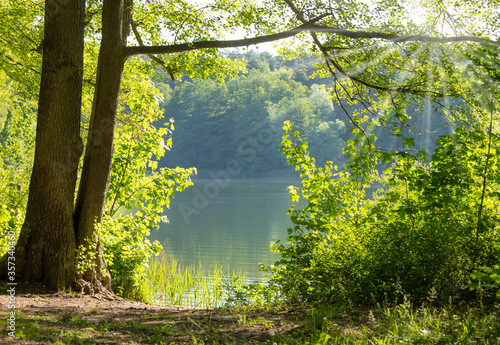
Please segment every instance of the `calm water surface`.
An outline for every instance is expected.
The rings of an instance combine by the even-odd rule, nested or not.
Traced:
[[[257,265],[261,262],[269,266],[279,259],[279,254],[270,252],[269,243],[281,239],[286,239],[286,229],[292,225],[286,212],[292,202],[286,187],[290,185],[300,186],[300,180],[284,179],[260,179],[223,181],[215,180],[195,180],[193,185],[185,191],[176,195],[166,213],[171,223],[162,225],[159,231],[152,232],[149,239],[161,242],[168,255],[174,255],[186,265],[201,265],[204,270],[213,270],[214,264],[220,265],[225,273],[235,271],[249,278],[263,277]]]

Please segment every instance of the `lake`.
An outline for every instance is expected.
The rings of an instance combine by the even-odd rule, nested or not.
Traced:
[[[161,225],[160,230],[151,232],[150,240],[158,240],[163,246],[168,256],[172,255],[181,260],[183,265],[200,265],[206,271],[211,272],[216,264],[226,273],[236,272],[245,275],[247,279],[260,278],[264,275],[259,270],[259,262],[269,265],[279,259],[279,255],[270,251],[269,243],[279,239],[285,240],[287,235],[286,231],[291,225],[287,211],[292,201],[286,187],[290,185],[300,186],[300,179],[256,179],[223,181],[215,179],[205,180],[194,180],[194,185],[181,193],[177,193],[167,213],[170,223]]]

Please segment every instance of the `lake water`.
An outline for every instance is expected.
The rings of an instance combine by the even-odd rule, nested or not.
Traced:
[[[285,240],[287,235],[286,231],[291,225],[287,211],[292,201],[286,187],[290,185],[300,186],[300,179],[260,179],[221,181],[214,179],[212,180],[195,180],[193,185],[185,191],[177,194],[166,214],[170,220],[169,224],[162,224],[159,231],[153,231],[149,238],[161,242],[168,255],[173,255],[185,265],[200,265],[206,271],[210,272],[216,263],[226,273],[238,272],[249,278],[259,278],[263,276],[259,269],[259,262],[269,265],[279,259],[279,255],[270,251],[269,243],[279,239]]]

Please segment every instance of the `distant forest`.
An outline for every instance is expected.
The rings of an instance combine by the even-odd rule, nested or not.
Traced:
[[[192,80],[187,77],[174,81],[165,76],[154,82],[163,94],[164,121],[173,118],[175,122],[175,130],[173,134],[173,147],[159,163],[164,167],[197,167],[199,177],[209,177],[211,172],[230,169],[238,167],[238,177],[271,177],[294,176],[294,169],[288,166],[285,158],[279,150],[283,121],[290,120],[309,144],[311,154],[319,165],[329,160],[340,167],[345,163],[345,157],[342,152],[346,145],[346,141],[354,137],[351,133],[352,126],[346,113],[356,112],[356,107],[347,103],[340,105],[332,101],[327,90],[332,82],[330,78],[325,79],[314,75],[317,69],[314,64],[318,62],[314,56],[305,56],[289,61],[265,52],[248,51],[244,53],[234,52],[228,54],[230,58],[246,62],[247,72],[241,73],[235,78],[219,82],[212,80]],[[411,118],[402,132],[394,134],[384,126],[379,127],[374,134],[378,138],[375,146],[387,149],[403,149],[403,137],[413,137],[415,141],[414,150],[424,149],[431,155],[438,136],[450,133],[452,129],[442,113],[438,113],[429,104],[423,109],[406,109]]]

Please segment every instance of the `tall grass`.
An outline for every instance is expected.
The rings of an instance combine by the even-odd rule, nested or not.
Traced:
[[[143,283],[143,288],[149,298],[147,302],[154,304],[167,305],[177,305],[192,308],[215,308],[224,306],[227,296],[227,292],[231,289],[239,289],[245,284],[245,277],[239,274],[224,274],[221,267],[214,263],[213,271],[208,272],[203,270],[200,263],[198,266],[183,266],[177,258],[168,256],[163,253],[158,257],[153,259],[147,270],[146,279]]]
[[[449,305],[439,308],[424,306],[415,309],[411,304],[403,304],[393,307],[380,307],[372,310],[366,309],[362,311],[341,306],[320,306],[307,313],[307,318],[303,328],[297,330],[293,333],[274,334],[269,344],[290,345],[324,345],[328,344],[361,345],[411,344],[430,345],[450,345],[454,344],[465,345],[500,345],[500,328],[499,311],[500,305],[493,305],[486,308],[464,304],[460,305]]]

